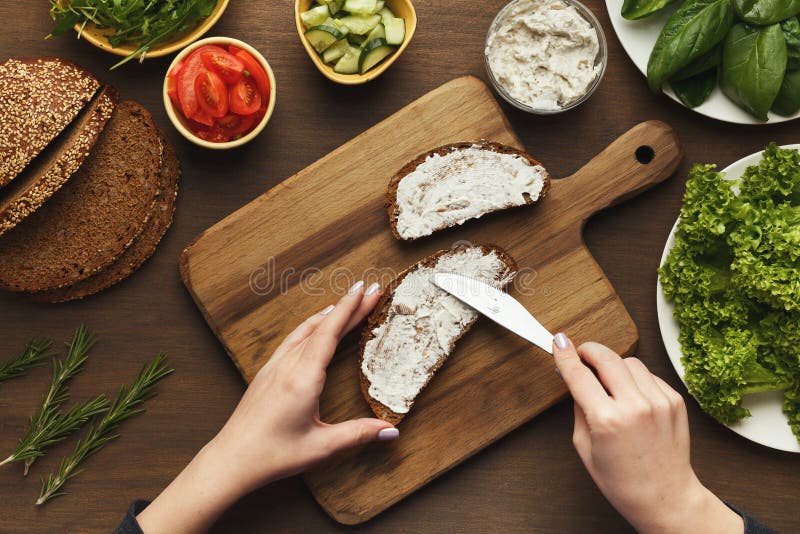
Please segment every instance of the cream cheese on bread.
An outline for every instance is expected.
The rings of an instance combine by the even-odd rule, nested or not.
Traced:
[[[414,239],[432,234],[436,230],[459,225],[494,211],[533,203],[542,195],[549,181],[547,172],[544,167],[517,151],[500,145],[475,143],[470,145],[457,145],[441,150],[432,151],[423,161],[401,179],[397,185],[395,204],[396,217],[395,224],[397,233],[401,239]],[[506,149],[500,152],[497,147]]]
[[[456,342],[477,319],[478,313],[433,284],[432,275],[436,272],[457,273],[489,281],[503,288],[513,277],[514,273],[507,262],[495,250],[479,246],[472,246],[446,252],[439,256],[434,263],[420,265],[408,272],[394,289],[387,307],[385,319],[372,329],[370,338],[363,347],[361,371],[369,382],[368,395],[397,414],[407,414],[417,396],[452,350]]]

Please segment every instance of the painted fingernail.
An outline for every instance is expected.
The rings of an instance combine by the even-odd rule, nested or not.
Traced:
[[[378,436],[378,441],[390,441],[399,438],[399,430],[396,428],[386,428],[379,431]]]
[[[372,283],[368,288],[365,293],[366,296],[369,296],[375,293],[380,289],[380,285],[377,283]]]
[[[363,281],[358,281],[350,288],[348,292],[349,294],[353,294],[360,290],[363,287],[364,283]]]
[[[564,333],[557,333],[554,337],[554,342],[557,348],[561,349],[565,349],[569,347],[569,341],[567,337]]]
[[[327,315],[333,310],[335,306],[333,305],[329,305],[321,311],[319,313],[322,315]]]

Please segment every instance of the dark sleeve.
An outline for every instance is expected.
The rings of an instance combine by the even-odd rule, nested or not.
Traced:
[[[121,523],[114,532],[114,534],[143,534],[143,533],[135,517],[144,510],[150,503],[150,501],[142,500],[135,500],[132,504]]]
[[[738,508],[726,502],[725,504],[736,513],[742,517],[744,524],[744,534],[777,534],[777,532],[765,525],[761,523]]]

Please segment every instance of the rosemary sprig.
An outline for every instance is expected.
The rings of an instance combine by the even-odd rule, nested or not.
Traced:
[[[61,489],[66,482],[81,471],[75,471],[82,462],[97,452],[107,443],[120,436],[115,431],[123,421],[145,410],[139,406],[145,401],[155,395],[154,389],[158,382],[174,371],[166,365],[166,354],[162,353],[155,357],[153,361],[143,367],[133,384],[128,388],[124,386],[120,389],[114,402],[99,422],[91,426],[84,438],[77,443],[72,453],[64,458],[57,473],[51,473],[46,480],[42,480],[42,487],[36,504],[41,505],[51,498],[64,494]]]
[[[23,375],[28,370],[33,367],[40,365],[43,359],[51,355],[48,351],[52,346],[52,341],[48,339],[44,339],[38,340],[34,339],[29,341],[24,352],[20,355],[13,359],[0,364],[0,381]]]
[[[60,407],[68,400],[67,381],[81,370],[88,357],[88,352],[94,343],[94,338],[82,325],[76,331],[72,341],[68,345],[68,353],[63,362],[53,358],[53,374],[49,388],[44,396],[39,411],[35,417],[31,417],[28,432],[21,438],[17,451],[1,462],[0,466],[23,458],[16,455],[20,451],[26,462],[25,471],[26,475],[30,466],[40,454],[31,455],[35,450],[37,445],[45,442],[54,443],[55,434],[47,433],[51,430],[62,430],[65,426],[58,421],[64,417],[60,413]],[[25,448],[22,452],[20,447],[28,443],[33,449]],[[85,411],[92,411],[85,407]]]

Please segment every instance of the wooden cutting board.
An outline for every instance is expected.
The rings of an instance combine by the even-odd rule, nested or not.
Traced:
[[[645,122],[628,131],[572,176],[554,181],[546,199],[539,205],[490,216],[413,244],[398,243],[391,235],[382,203],[391,174],[422,152],[443,144],[483,138],[523,148],[487,87],[478,78],[459,78],[429,93],[274,188],[203,233],[184,250],[180,261],[182,278],[202,312],[246,380],[250,381],[280,342],[299,322],[337,299],[356,280],[388,282],[391,275],[431,253],[459,242],[494,243],[508,250],[523,270],[511,291],[550,331],[566,331],[576,341],[597,340],[628,356],[635,349],[638,338],[636,328],[608,280],[583,243],[582,229],[588,217],[669,177],[676,169],[682,154],[676,136],[668,126],[659,122]],[[549,407],[567,395],[550,356],[490,322],[482,319],[463,340],[417,401],[411,414],[400,424],[401,438],[396,443],[372,445],[337,458],[305,475],[306,481],[319,503],[335,520],[352,525],[369,519]],[[322,419],[328,423],[372,415],[359,390],[357,332],[344,340],[330,368],[320,404]]]

